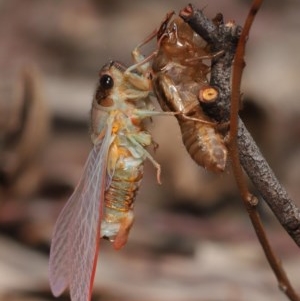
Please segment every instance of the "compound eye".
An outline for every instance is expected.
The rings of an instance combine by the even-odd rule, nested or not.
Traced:
[[[100,85],[103,89],[107,90],[112,88],[114,84],[114,80],[113,79],[110,75],[106,74],[105,74],[101,76],[100,81]]]

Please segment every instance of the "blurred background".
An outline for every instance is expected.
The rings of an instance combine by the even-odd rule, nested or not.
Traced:
[[[181,0],[175,1],[60,0],[0,0],[0,228],[0,300],[54,300],[48,287],[48,254],[52,230],[58,215],[76,185],[91,147],[89,132],[89,113],[100,67],[111,59],[116,59],[131,65],[131,50],[159,24],[169,10],[178,11],[189,3]],[[135,207],[136,219],[127,247],[116,253],[108,242],[102,240],[94,291],[93,300],[105,301],[120,300],[166,301],[223,300],[285,300],[265,259],[243,206],[229,170],[221,175],[214,175],[195,165],[183,147],[177,123],[172,117],[157,117],[149,128],[159,146],[154,156],[162,166],[162,185],[157,185],[154,167],[147,162],[144,177]],[[300,2],[296,0],[277,1],[266,0],[254,24],[247,46],[246,67],[243,79],[243,119],[278,177],[298,205],[300,188],[300,107],[299,102]],[[265,205],[261,201],[260,210],[272,245],[281,258],[291,280],[299,292],[300,254],[298,249],[281,227]],[[204,8],[207,15],[213,18],[217,12],[223,12],[225,20],[234,20],[243,25],[251,1],[241,0],[194,1],[197,7]],[[70,300],[66,292],[59,300]]]

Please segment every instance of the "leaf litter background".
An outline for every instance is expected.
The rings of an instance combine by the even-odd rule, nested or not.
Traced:
[[[49,290],[47,276],[48,253],[51,234],[56,218],[75,186],[91,146],[89,138],[89,112],[99,68],[111,58],[131,64],[130,51],[149,33],[160,24],[167,11],[173,10],[177,12],[188,3],[183,1],[107,1],[1,0],[0,5],[0,267],[0,300],[54,300]],[[156,184],[154,167],[147,163],[143,182],[136,203],[136,221],[127,246],[116,253],[108,242],[102,240],[93,300],[193,301],[199,300],[287,300],[278,288],[274,277],[265,260],[242,205],[229,171],[222,175],[213,175],[196,166],[188,156],[182,144],[177,124],[173,118],[157,117],[149,127],[160,147],[154,155],[161,164],[163,185]],[[244,103],[243,117],[272,167],[293,198],[299,203],[300,155],[299,55],[300,47],[299,28],[300,3],[296,0],[282,1],[266,0],[255,22],[247,47],[247,65],[243,79]],[[281,258],[295,288],[299,291],[300,256],[298,248],[281,228],[262,201],[260,208],[272,245]],[[220,1],[194,3],[212,17],[218,12],[222,12],[226,20],[233,19],[242,25],[251,1]],[[58,300],[69,300],[67,293]]]

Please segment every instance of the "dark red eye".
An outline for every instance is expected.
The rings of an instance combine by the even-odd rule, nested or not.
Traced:
[[[106,74],[105,74],[101,76],[100,80],[100,84],[101,88],[103,88],[105,90],[111,89],[112,88],[114,84],[114,80],[113,79],[110,75]]]

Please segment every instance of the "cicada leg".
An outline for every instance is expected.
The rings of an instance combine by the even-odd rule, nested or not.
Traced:
[[[165,18],[162,22],[160,26],[153,31],[140,43],[136,46],[132,52],[132,56],[135,63],[135,64],[128,68],[129,73],[130,72],[135,69],[144,74],[144,75],[150,71],[151,67],[148,63],[152,58],[156,56],[157,52],[157,51],[152,52],[149,56],[145,57],[141,52],[141,48],[155,38],[157,38],[158,42],[158,47],[160,42],[162,35],[164,35],[167,29],[168,24],[175,12],[173,11],[167,13]]]
[[[146,149],[140,144],[141,138],[140,134],[132,134],[127,136],[128,140],[136,147],[136,149],[148,159],[149,159],[156,169],[157,171],[157,181],[160,185],[161,183],[161,168],[160,164],[156,161]]]
[[[126,70],[125,73],[128,72],[132,72],[133,70],[137,70],[141,73],[145,75],[145,74],[149,74],[151,70],[151,65],[148,63],[156,56],[157,52],[158,51],[153,51],[151,54],[146,57],[142,54],[141,54],[139,46],[137,46],[132,52],[132,56],[135,63]]]
[[[153,38],[152,34],[148,37],[133,50],[132,53],[134,64],[125,70],[124,74],[125,78],[135,87],[141,90],[150,92],[152,90],[151,71],[151,66],[149,62],[150,62],[152,58],[156,56],[156,50],[152,53],[147,57],[146,57],[141,53],[140,49],[143,45],[147,43]],[[138,74],[131,71],[136,70],[140,73]]]
[[[125,79],[136,89],[131,89],[129,90],[134,90],[138,89],[140,91],[138,92],[143,92],[147,94],[146,96],[147,98],[148,94],[152,91],[152,82],[150,74],[151,72],[151,68],[149,63],[148,63],[151,59],[153,57],[149,57],[131,66],[125,70],[124,75]],[[141,74],[135,73],[131,71],[138,69],[142,70],[141,71]],[[142,68],[138,68],[142,66],[144,67]]]
[[[172,79],[166,74],[161,74],[156,77],[154,81],[154,88],[160,105],[165,112],[173,113],[173,115],[178,115],[184,119],[202,123],[211,125],[215,125],[215,123],[211,121],[198,117],[193,117],[189,115],[196,107],[198,110],[198,101],[195,97],[194,101],[185,102],[182,98]],[[169,87],[173,87],[172,89]]]
[[[193,121],[201,123],[210,125],[215,126],[217,126],[217,123],[212,121],[208,121],[200,118],[196,118],[189,116],[184,113],[179,112],[177,113],[181,115],[180,116],[187,120]]]
[[[167,111],[169,112],[159,111],[154,111],[148,110],[136,109],[134,113],[138,119],[143,119],[148,117],[159,116],[172,116],[177,115],[182,113],[180,112],[173,112]]]
[[[158,40],[158,49],[162,37],[165,33],[169,22],[173,15],[174,15],[174,11],[170,11],[166,16],[159,28],[156,29],[140,43],[136,46],[132,52],[132,56],[133,58],[134,64],[127,69],[124,74],[132,84],[136,87],[140,89],[147,90],[152,90],[151,79],[151,74],[152,70],[151,66],[149,62],[157,55],[157,50],[153,51],[151,54],[146,57],[141,53],[141,49],[145,44],[149,43],[152,39],[157,38]],[[141,76],[131,71],[136,70],[141,73]]]
[[[191,58],[185,59],[185,62],[190,63],[196,61],[205,60],[209,60],[218,58],[222,55],[224,54],[224,50],[221,50],[215,53],[205,55],[197,56]]]
[[[156,151],[159,147],[159,145],[156,141],[152,140],[151,144],[153,148],[153,151],[156,152]]]

